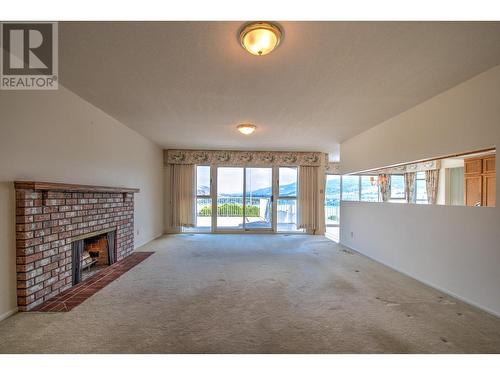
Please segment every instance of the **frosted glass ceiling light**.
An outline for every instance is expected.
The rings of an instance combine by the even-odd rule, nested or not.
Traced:
[[[241,124],[237,126],[237,130],[241,133],[245,135],[249,135],[253,133],[255,131],[256,127],[255,125],[251,124]]]
[[[280,28],[273,24],[266,22],[254,22],[243,27],[240,33],[240,41],[242,46],[251,54],[259,56],[265,55],[271,52],[279,45],[282,34]]]

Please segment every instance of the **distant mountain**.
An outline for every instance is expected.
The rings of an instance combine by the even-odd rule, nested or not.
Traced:
[[[263,188],[252,191],[251,194],[255,197],[266,197],[271,195],[272,193],[272,187],[265,187],[267,188]]]
[[[340,194],[340,185],[339,180],[333,181],[335,180],[327,180],[325,190],[325,194],[328,195],[336,195]]]
[[[338,205],[340,196],[340,184],[338,179],[336,180],[327,180],[325,189],[326,201],[328,205]],[[378,189],[376,186],[372,186],[370,179],[364,177],[361,181],[362,192],[363,196],[362,199],[376,201],[378,200]],[[359,191],[359,179],[354,179],[344,178],[342,183],[345,195],[353,194],[357,196],[357,192]],[[289,184],[280,186],[280,196],[296,196],[297,192],[297,187],[296,183],[291,183]],[[393,178],[391,188],[393,192],[397,194],[399,193],[404,195],[404,179],[400,178]],[[272,187],[266,187],[252,191],[252,197],[269,197],[272,193]],[[209,188],[204,186],[199,189],[199,193],[203,190],[208,196]],[[236,196],[231,193],[226,196]]]
[[[295,196],[296,194],[296,183],[291,183],[289,184],[280,186],[280,190],[279,195],[282,196]],[[252,195],[255,197],[263,197],[270,196],[272,193],[272,187],[265,187],[267,188],[263,188],[252,191]]]
[[[207,186],[203,186],[203,185],[198,187],[197,192],[198,195],[210,195],[210,188]]]
[[[297,185],[295,182],[289,184],[280,186],[280,190],[279,195],[282,196],[296,196],[297,192]],[[340,193],[340,188],[339,184],[334,181],[327,181],[326,188],[326,193],[333,195]],[[270,196],[272,192],[272,187],[267,187],[259,189],[252,191],[252,195],[256,197],[261,197]],[[345,187],[349,187],[345,184],[344,185]]]

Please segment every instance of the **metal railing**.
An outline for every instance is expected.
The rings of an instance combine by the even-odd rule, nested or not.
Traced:
[[[243,197],[217,197],[217,216],[222,217],[243,217]],[[250,217],[254,217],[267,216],[270,212],[270,208],[271,198],[254,198],[247,197],[245,207],[245,216]],[[203,217],[212,216],[212,200],[209,198],[197,198],[197,215]]]
[[[243,217],[243,197],[217,197],[217,212],[219,217]],[[271,213],[271,201],[270,197],[261,198],[247,197],[245,206],[247,217],[260,217],[269,220]],[[278,199],[277,204],[277,215],[278,223],[296,223],[297,207],[296,199]],[[198,217],[207,217],[212,216],[212,200],[209,198],[197,198],[197,204],[196,211]]]
[[[297,217],[297,208],[296,199],[278,199],[277,204],[277,222],[284,224],[295,224]]]
[[[219,197],[217,200],[217,211],[219,217],[243,217],[243,197]],[[246,217],[261,217],[269,221],[271,212],[271,206],[270,198],[248,198],[246,202]],[[297,204],[296,199],[278,199],[277,204],[277,219],[278,223],[296,223],[297,213]],[[196,211],[198,217],[212,217],[212,198],[197,198],[197,204]],[[327,205],[325,208],[325,224],[335,225],[339,224],[339,205]]]
[[[330,224],[339,224],[339,206],[337,205],[334,206],[328,205],[326,206],[325,207],[325,222],[327,225]]]

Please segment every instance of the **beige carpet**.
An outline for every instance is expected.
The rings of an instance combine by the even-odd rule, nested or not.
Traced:
[[[292,235],[176,235],[163,237],[139,249],[156,253],[68,313],[20,313],[0,323],[0,352],[7,353],[419,353],[500,353],[500,319],[458,301],[355,253],[340,248],[334,242],[318,236]]]

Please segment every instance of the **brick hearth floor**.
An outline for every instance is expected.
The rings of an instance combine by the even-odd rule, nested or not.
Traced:
[[[71,310],[83,302],[91,296],[132,268],[153,254],[155,252],[136,252],[122,260],[104,269],[95,275],[67,290],[55,297],[49,300],[32,310],[36,312],[66,312]]]

